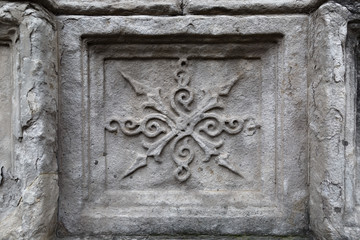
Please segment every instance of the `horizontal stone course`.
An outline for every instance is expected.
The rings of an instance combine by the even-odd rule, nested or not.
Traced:
[[[168,16],[177,15],[225,15],[272,14],[295,13],[308,13],[314,10],[322,4],[326,0],[304,0],[300,1],[290,0],[230,0],[152,0],[101,0],[29,0],[36,3],[40,3],[54,12],[61,15],[65,14],[78,15],[170,15]]]

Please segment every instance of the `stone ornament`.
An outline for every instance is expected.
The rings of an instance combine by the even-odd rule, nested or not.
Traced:
[[[243,119],[239,117],[232,117],[228,118],[215,113],[211,113],[211,110],[225,107],[218,103],[218,97],[227,96],[234,84],[242,78],[241,74],[237,77],[228,81],[224,84],[216,87],[208,91],[203,99],[194,108],[193,104],[195,90],[190,87],[190,77],[185,69],[189,63],[185,57],[179,60],[178,69],[175,73],[175,79],[178,85],[175,89],[172,90],[171,109],[163,102],[161,95],[161,88],[150,88],[121,72],[120,74],[124,80],[128,81],[138,95],[147,95],[148,101],[143,104],[143,108],[151,108],[156,112],[147,115],[143,119],[137,120],[131,117],[124,119],[112,118],[105,128],[110,132],[118,132],[119,128],[125,135],[134,136],[142,133],[149,138],[154,138],[162,135],[159,139],[151,143],[144,142],[143,145],[147,150],[146,155],[139,154],[123,177],[127,177],[133,173],[138,169],[146,166],[148,157],[154,157],[155,161],[160,163],[163,161],[160,157],[163,149],[171,142],[172,159],[176,163],[177,167],[174,172],[175,177],[181,182],[186,181],[191,175],[189,165],[194,159],[194,152],[189,142],[191,137],[201,147],[205,154],[204,162],[210,161],[212,156],[218,156],[215,160],[219,166],[225,167],[239,176],[244,177],[227,161],[228,153],[220,153],[219,149],[223,144],[222,140],[216,142],[211,138],[219,135],[225,132],[231,135],[237,134],[244,130],[246,131],[248,135],[253,135],[260,126],[250,117]]]

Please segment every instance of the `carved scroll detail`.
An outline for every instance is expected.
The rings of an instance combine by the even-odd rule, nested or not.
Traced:
[[[147,165],[147,158],[154,157],[156,162],[161,162],[160,155],[167,144],[171,142],[172,157],[177,167],[174,171],[175,178],[182,182],[185,181],[191,176],[190,165],[195,156],[194,150],[190,143],[191,138],[201,147],[205,155],[204,162],[209,161],[213,155],[218,157],[214,160],[219,166],[224,167],[239,176],[244,177],[228,161],[229,154],[221,154],[219,149],[223,144],[222,140],[216,141],[212,138],[220,135],[224,132],[231,135],[238,134],[243,131],[248,136],[254,135],[260,127],[253,118],[226,117],[210,112],[216,108],[222,108],[218,101],[219,97],[228,95],[232,87],[244,76],[241,74],[237,77],[226,82],[225,84],[217,86],[207,92],[207,94],[194,107],[194,99],[195,91],[189,86],[190,82],[190,78],[187,73],[188,60],[185,58],[179,60],[179,66],[175,74],[175,79],[177,83],[177,87],[172,91],[172,97],[170,101],[170,110],[164,103],[161,96],[160,88],[150,88],[121,72],[119,72],[123,79],[127,81],[138,95],[146,95],[148,100],[144,104],[144,108],[151,108],[156,112],[147,115],[143,118],[139,120],[130,117],[126,119],[113,118],[106,124],[105,129],[110,132],[117,132],[120,130],[123,134],[131,136],[141,134],[145,135],[148,138],[154,138],[153,142],[143,142],[143,146],[147,149],[146,154],[139,154],[130,167],[125,173],[123,177],[127,177],[133,173],[138,169]]]

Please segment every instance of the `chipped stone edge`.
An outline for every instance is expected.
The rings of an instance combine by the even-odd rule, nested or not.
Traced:
[[[349,0],[332,0],[344,6],[351,12],[355,14],[359,14],[360,12],[360,3],[359,1]]]
[[[29,0],[30,2],[39,3],[54,13],[60,15],[66,14],[79,15],[182,15],[182,0],[141,0],[124,2],[111,0],[97,0],[93,1],[61,0]]]
[[[344,7],[336,3],[330,2],[323,5],[316,11],[310,15],[309,41],[308,88],[309,141],[310,173],[310,227],[318,239],[348,239],[349,234],[345,232],[345,223],[343,219],[345,215],[346,200],[345,191],[347,187],[345,182],[346,150],[345,138],[347,125],[346,100],[349,90],[346,86],[347,82],[345,78],[346,68],[345,48],[347,35],[347,28],[350,12]]]
[[[244,14],[270,14],[293,13],[308,13],[313,10],[319,7],[326,0],[305,0],[301,1],[287,0],[255,0],[245,1],[237,0],[239,1],[217,0],[183,0],[184,12],[186,14],[204,14],[208,15],[227,14],[231,15]]]
[[[13,174],[18,180],[21,185],[20,195],[17,206],[13,206],[2,219],[0,223],[0,239],[53,239],[57,216],[58,184],[57,161],[56,157],[57,149],[57,101],[58,81],[57,34],[54,16],[36,4],[24,3],[14,3],[2,1],[0,5],[0,21],[2,29],[11,26],[12,38],[7,39],[12,42],[14,91],[13,104],[13,117],[15,125],[13,129],[14,141],[14,156],[13,163],[15,167]]]
[[[219,14],[226,15],[251,14],[271,14],[294,13],[308,13],[318,8],[318,7],[327,0],[304,0],[300,1],[290,0],[250,0],[246,1],[240,0],[235,1],[223,0],[159,0],[155,1],[141,0],[134,2],[129,1],[121,3],[115,0],[96,0],[92,1],[66,0],[29,0],[29,1],[42,4],[51,11],[56,14],[89,15],[192,15],[215,15]]]
[[[346,116],[345,137],[343,142],[342,142],[345,147],[345,157],[346,161],[345,166],[345,208],[344,212],[345,234],[351,239],[357,239],[360,234],[360,209],[358,200],[360,196],[359,186],[357,182],[359,178],[358,165],[358,153],[359,145],[357,137],[359,129],[358,123],[359,109],[359,92],[359,85],[357,73],[359,69],[357,69],[359,54],[358,40],[360,36],[360,27],[359,23],[360,17],[358,14],[352,14],[349,19],[347,30],[347,37],[345,53],[346,64],[346,89],[347,93],[346,104]],[[345,7],[351,12],[347,5]]]

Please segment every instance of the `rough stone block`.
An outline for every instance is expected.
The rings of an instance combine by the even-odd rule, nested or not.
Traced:
[[[56,155],[57,147],[56,135],[57,129],[57,65],[56,28],[53,16],[38,5],[33,5],[26,3],[9,3],[1,0],[0,5],[0,111],[0,177],[0,239],[48,239],[54,237],[57,209],[58,188]]]

